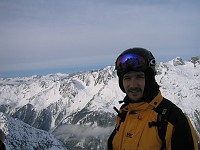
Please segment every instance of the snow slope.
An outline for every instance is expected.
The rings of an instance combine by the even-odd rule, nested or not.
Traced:
[[[14,119],[0,112],[0,127],[4,132],[6,135],[5,143],[6,147],[7,150],[34,150],[38,149],[45,150],[63,150],[65,149],[63,144],[57,140],[54,136],[49,133],[45,131],[34,128],[31,126],[17,119]]]

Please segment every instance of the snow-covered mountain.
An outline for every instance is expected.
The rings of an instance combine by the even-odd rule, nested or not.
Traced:
[[[64,145],[51,134],[48,132],[43,130],[37,129],[17,119],[14,119],[5,114],[4,115],[1,111],[0,114],[0,129],[2,129],[6,135],[5,143],[6,147],[7,150],[48,150],[65,150]]]
[[[101,70],[93,71],[81,72],[73,74],[54,74],[43,76],[37,76],[14,78],[0,78],[0,112],[2,112],[4,116],[8,116],[19,119],[35,128],[47,131],[58,139],[65,143],[68,148],[74,150],[92,149],[101,150],[106,149],[106,141],[115,123],[115,117],[116,113],[113,108],[113,106],[120,107],[118,101],[123,99],[124,95],[118,85],[118,79],[113,66],[109,66]],[[183,61],[179,56],[173,60],[165,63],[160,63],[156,66],[158,72],[156,78],[163,96],[169,99],[179,106],[190,118],[200,136],[200,133],[200,61],[199,57],[194,57],[189,61]],[[10,139],[7,139],[7,143],[14,142]],[[8,136],[13,133],[7,132]],[[20,134],[24,131],[19,130]]]

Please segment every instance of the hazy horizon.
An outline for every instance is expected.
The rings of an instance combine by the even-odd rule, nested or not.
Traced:
[[[16,1],[12,0],[0,0],[0,18],[1,22],[0,27],[0,77],[28,76],[36,74],[41,75],[58,72],[67,73],[102,68],[108,65],[113,65],[117,56],[123,51],[132,47],[142,47],[151,50],[157,61],[168,61],[176,57],[181,57],[185,60],[189,60],[191,57],[200,55],[200,48],[199,42],[200,36],[200,0],[194,0],[189,1],[185,0],[178,0],[160,1],[156,0],[132,1],[113,0],[109,1],[103,0],[102,1],[92,0],[83,1],[79,0],[72,1],[66,0],[41,0],[20,0]]]

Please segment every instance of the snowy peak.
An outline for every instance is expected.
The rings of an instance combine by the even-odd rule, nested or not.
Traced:
[[[172,60],[172,64],[175,66],[181,65],[185,65],[185,63],[181,57],[176,57],[176,58]]]
[[[196,56],[194,57],[190,57],[192,58],[188,61],[184,61],[181,57],[177,57],[168,62],[168,64],[170,64],[174,66],[185,65],[187,63],[191,63],[195,66],[198,64],[200,64],[200,56]]]
[[[192,57],[190,61],[191,62],[195,65],[193,66],[196,66],[196,64],[200,64],[200,56],[195,56],[197,57]]]

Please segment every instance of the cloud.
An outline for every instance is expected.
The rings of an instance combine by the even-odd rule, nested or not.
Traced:
[[[82,138],[86,138],[92,136],[97,137],[108,136],[114,128],[115,127],[105,127],[107,128],[99,127],[84,126],[74,125],[63,125],[58,128],[53,133],[57,138],[62,139],[67,139],[72,136],[74,136],[80,139]]]

